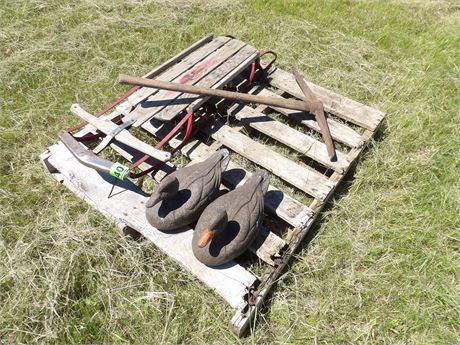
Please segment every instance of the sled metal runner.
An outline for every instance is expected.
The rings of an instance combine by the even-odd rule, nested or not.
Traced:
[[[249,328],[257,310],[327,202],[382,122],[384,113],[357,102],[308,81],[308,88],[323,105],[331,137],[335,145],[336,160],[330,160],[331,153],[321,135],[322,129],[314,114],[272,106],[234,103],[213,98],[145,87],[136,88],[126,99],[106,113],[102,121],[112,121],[122,116],[122,122],[129,121],[160,142],[187,110],[195,113],[195,136],[188,143],[182,143],[183,133],[174,135],[167,144],[190,160],[190,164],[204,160],[219,148],[226,147],[232,152],[231,160],[223,178],[225,188],[232,189],[243,182],[256,166],[266,169],[274,177],[265,198],[266,221],[249,254],[218,269],[210,268],[200,263],[193,255],[191,247],[192,229],[186,228],[174,234],[160,232],[149,224],[145,217],[145,204],[149,196],[130,180],[117,180],[103,171],[110,169],[109,164],[93,154],[87,155],[84,144],[69,143],[69,135],[60,133],[67,145],[60,141],[49,147],[40,157],[51,175],[115,223],[125,233],[139,233],[175,260],[223,298],[236,311],[230,322],[231,329],[240,336]],[[302,101],[306,99],[293,74],[271,66],[265,78],[261,78],[252,83],[248,82],[251,66],[260,56],[254,47],[233,38],[207,36],[143,77],[170,82],[243,92],[266,97]],[[129,162],[137,162],[145,154],[128,140],[121,143],[116,136],[107,145]],[[170,161],[149,175],[158,181],[176,168]],[[95,130],[99,122],[92,122],[73,135],[77,138],[102,132]],[[150,157],[137,167],[145,171],[159,161]],[[101,163],[101,172],[91,168],[87,161]],[[256,263],[263,272],[255,274],[251,268]],[[168,160],[163,151],[156,152],[159,159]],[[309,201],[306,205],[298,199],[299,194]],[[285,156],[277,147],[290,154]],[[79,152],[72,154],[70,147]],[[292,195],[286,190],[296,190]],[[248,162],[244,168],[240,162]]]

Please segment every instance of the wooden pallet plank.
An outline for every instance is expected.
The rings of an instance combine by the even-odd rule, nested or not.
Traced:
[[[225,86],[225,84],[218,82],[224,79],[228,82],[230,78],[226,78],[229,74],[234,77],[239,73],[235,73],[235,71],[241,64],[245,63],[246,67],[251,62],[255,60],[257,56],[257,52],[255,48],[247,45],[225,61],[218,67],[196,83],[196,85],[205,87],[218,88]],[[196,106],[197,100],[201,97],[196,95],[182,93],[179,97],[172,101],[169,105],[158,112],[154,118],[164,121],[170,121],[190,105]]]
[[[313,216],[313,211],[308,207],[304,205],[290,196],[284,193],[277,188],[270,184],[267,192],[264,198],[265,204],[265,208],[271,213],[282,219],[292,226],[298,228],[304,227]],[[222,177],[225,185],[234,188],[245,183],[245,182],[252,174],[233,161],[230,161],[228,166]],[[196,161],[200,161],[204,160],[211,155],[214,151],[211,147],[197,140],[194,140],[182,148],[181,152],[186,156]]]
[[[344,154],[336,149],[337,160],[331,161],[325,144],[310,136],[300,132],[285,124],[275,120],[269,116],[257,111],[249,106],[244,106],[234,112],[234,116],[240,121],[247,125],[297,151],[304,155],[313,159],[325,166],[339,172],[343,172],[349,164]]]
[[[229,37],[216,37],[212,41],[196,50],[172,67],[163,73],[155,77],[157,80],[170,81],[177,77],[177,76],[191,68],[200,61],[206,58],[210,54],[231,40]],[[158,92],[158,90],[153,88],[142,87],[130,96],[129,96],[127,100],[130,106],[135,106],[154,93]]]
[[[325,111],[335,115],[345,120],[370,130],[374,130],[383,119],[384,114],[380,111],[350,99],[332,91],[310,82],[307,82],[308,85],[316,95],[323,103]],[[270,84],[298,98],[303,99],[303,94],[300,88],[297,84],[293,75],[280,69],[276,69],[273,73],[270,74],[269,80]]]
[[[327,177],[312,169],[300,165],[273,151],[261,144],[234,130],[230,126],[215,124],[211,130],[211,134],[214,139],[221,142],[232,150],[245,157],[268,170],[292,185],[316,198],[322,200],[326,197],[334,184],[328,180]]]
[[[171,81],[182,84],[193,85],[195,84],[205,76],[215,69],[226,60],[245,46],[243,42],[234,39],[212,53],[203,60],[198,63],[189,70],[182,73]],[[182,94],[180,92],[165,90],[160,90],[136,106],[129,114],[127,119],[136,119],[136,126],[139,126],[153,116],[159,111],[169,104]]]
[[[333,139],[346,145],[353,148],[359,147],[363,145],[363,140],[359,133],[350,127],[336,121],[328,116],[327,120],[331,133]],[[321,132],[318,124],[313,115],[305,112],[299,112],[295,110],[274,107],[272,108],[281,114],[286,116],[292,120],[298,122],[315,131],[320,133]],[[259,94],[264,96],[277,97],[282,97],[267,89],[263,89]]]
[[[250,249],[260,258],[265,262],[273,266],[277,265],[275,259],[280,257],[282,249],[286,247],[286,242],[278,236],[269,230],[265,227],[261,227],[260,231],[258,235],[255,240],[251,244]]]
[[[242,304],[247,287],[253,283],[257,278],[235,262],[231,262],[216,269],[210,268],[199,262],[193,255],[191,244],[193,234],[191,228],[184,228],[182,232],[166,233],[158,231],[146,221],[144,205],[149,197],[129,181],[119,181],[106,174],[102,174],[79,163],[61,142],[49,148],[50,154],[48,158],[49,163],[59,171],[59,177],[67,187],[105,215],[119,224],[123,223],[134,229],[153,242],[163,251],[191,272],[225,299],[232,307],[236,308]]]

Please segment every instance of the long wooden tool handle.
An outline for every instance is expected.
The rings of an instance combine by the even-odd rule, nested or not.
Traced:
[[[325,116],[324,109],[322,102],[318,100],[312,91],[308,86],[304,79],[297,70],[293,70],[292,72],[295,77],[297,83],[305,97],[306,102],[310,105],[311,110],[310,111],[314,114],[319,127],[328,152],[329,157],[332,161],[337,159],[334,145],[329,127]]]
[[[134,77],[122,74],[119,74],[118,81],[123,84],[141,85],[142,86],[173,91],[206,96],[230,99],[240,101],[247,103],[253,103],[262,104],[270,106],[302,111],[309,111],[310,109],[308,102],[286,99],[275,98],[228,91],[208,88],[194,85],[181,84],[145,78]]]

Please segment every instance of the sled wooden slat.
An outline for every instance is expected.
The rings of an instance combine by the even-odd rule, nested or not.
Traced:
[[[153,242],[163,251],[182,265],[213,289],[234,307],[240,306],[243,301],[246,290],[257,278],[235,262],[231,262],[216,269],[209,268],[198,261],[194,256],[190,245],[192,238],[192,230],[184,228],[184,231],[171,234],[161,232],[157,230],[148,223],[144,215],[145,211],[144,206],[149,197],[129,181],[119,181],[106,174],[101,174],[94,170],[84,166],[76,160],[63,144],[59,143],[49,148],[50,154],[48,161],[64,178],[63,183],[82,198],[111,219],[118,223],[122,222],[134,229]]]
[[[198,63],[188,71],[185,71],[172,80],[171,81],[176,83],[194,85],[205,76],[216,68],[227,59],[245,46],[243,42],[233,39],[220,48],[213,52],[203,60]],[[140,125],[146,121],[182,94],[174,91],[160,90],[136,106],[134,110],[128,115],[127,119],[136,119],[136,126]]]
[[[236,118],[245,124],[268,136],[305,155],[317,161],[327,167],[339,172],[343,172],[349,163],[343,153],[336,149],[337,161],[331,161],[328,155],[327,149],[325,144],[312,137],[302,133],[285,124],[275,120],[269,116],[259,112],[248,106],[244,106],[234,114]]]
[[[350,127],[338,122],[327,116],[327,121],[330,129],[332,138],[337,141],[343,143],[348,146],[353,148],[362,146],[363,140],[359,133]],[[273,109],[292,120],[300,123],[311,129],[312,129],[319,133],[321,132],[320,128],[316,120],[312,114],[289,109],[273,107]],[[259,94],[264,96],[277,97],[282,97],[265,88]]]
[[[234,130],[230,127],[225,125],[222,126],[216,125],[211,129],[212,137],[239,154],[270,171],[292,185],[316,198],[322,200],[327,196],[333,185],[325,176],[314,170],[300,165],[269,149],[265,146]]]
[[[282,219],[293,227],[302,227],[306,225],[309,220],[313,217],[313,211],[303,204],[281,191],[277,188],[270,184],[267,192],[264,198],[265,203],[265,207],[268,211]],[[231,160],[227,168],[222,177],[224,184],[233,188],[243,184],[252,174]],[[194,160],[199,161],[206,160],[214,151],[207,145],[196,140],[187,145],[181,150],[184,155]]]
[[[256,50],[251,46],[246,46],[225,61],[218,67],[196,83],[199,86],[218,88],[226,84],[225,80],[232,79],[239,73],[237,68],[243,64],[245,67],[249,65],[249,63],[255,60],[257,56]],[[193,103],[195,107],[200,96],[188,94],[180,94],[180,96],[174,100],[167,106],[155,114],[155,118],[164,121],[170,121],[176,116]],[[225,77],[230,74],[230,78],[225,78]],[[219,82],[217,86],[214,85]]]
[[[214,89],[219,89],[223,87],[232,80],[254,61],[258,56],[258,53],[254,53],[256,54],[250,56],[244,61],[234,68],[234,70],[211,87]],[[209,100],[209,97],[200,97],[190,104],[190,107],[192,110],[197,109],[208,100]]]
[[[166,71],[155,77],[155,79],[166,81],[171,81],[183,72],[188,70],[204,59],[210,54],[228,42],[231,39],[227,37],[216,37],[210,42],[191,53],[178,63],[176,64]],[[142,87],[130,96],[129,96],[127,100],[131,106],[135,106],[151,95],[159,91],[158,89]]]
[[[367,129],[372,130],[380,123],[383,118],[383,113],[375,109],[352,100],[327,89],[310,82],[307,82],[308,85],[318,98],[323,102],[325,111],[335,115],[345,120]],[[303,94],[296,82],[294,77],[292,74],[279,69],[277,69],[272,73],[270,75],[270,84],[289,93],[295,97],[303,99]]]

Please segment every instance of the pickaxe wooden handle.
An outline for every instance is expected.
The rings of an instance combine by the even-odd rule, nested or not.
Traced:
[[[320,128],[323,139],[326,145],[329,157],[333,161],[337,159],[337,158],[333,141],[331,135],[329,127],[326,119],[323,104],[317,98],[309,87],[304,79],[297,70],[293,70],[292,72],[295,77],[297,83],[305,97],[306,105],[306,109],[313,113]]]
[[[256,103],[270,106],[302,111],[309,110],[308,104],[303,101],[262,96],[223,90],[215,89],[193,85],[175,83],[151,79],[128,76],[129,75],[119,74],[118,81],[123,84],[139,85],[148,87],[198,95],[230,99],[240,101],[247,103]]]

